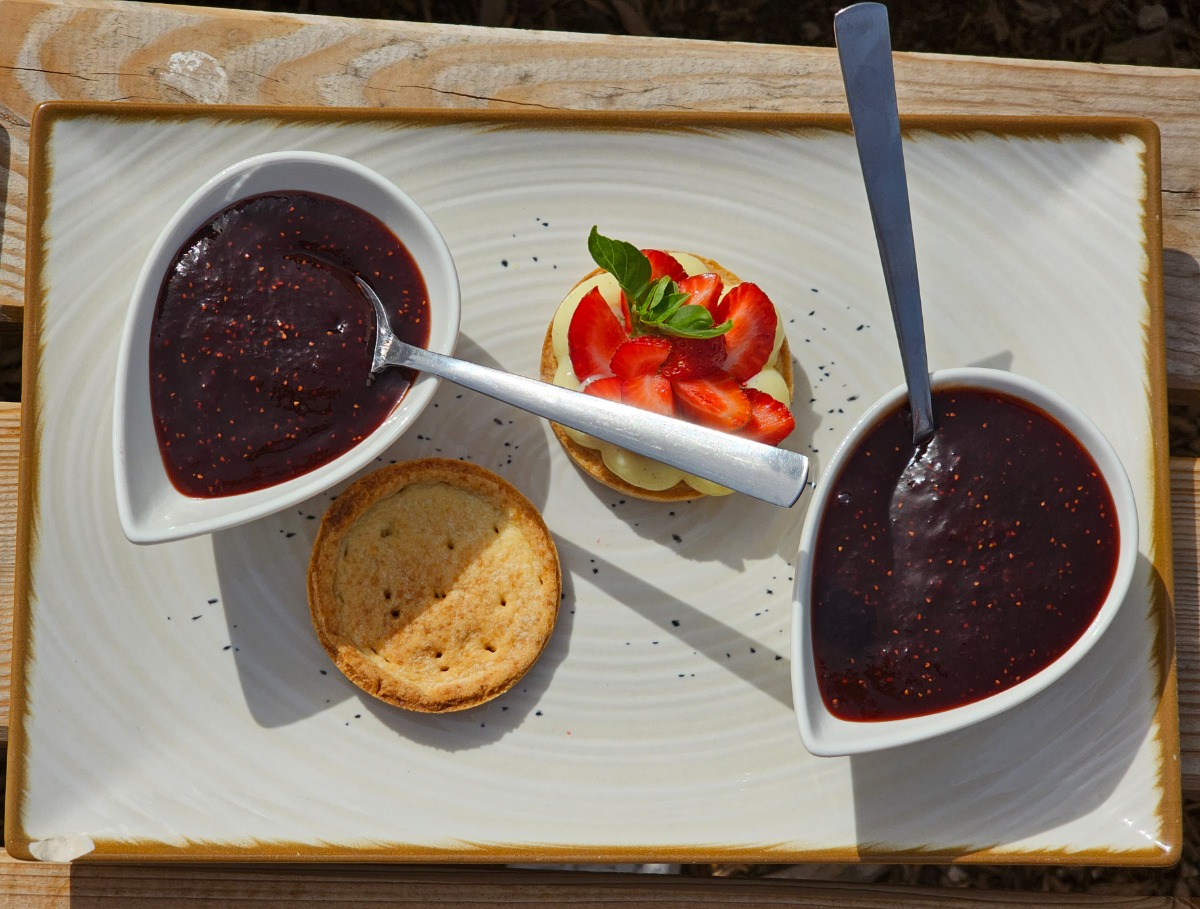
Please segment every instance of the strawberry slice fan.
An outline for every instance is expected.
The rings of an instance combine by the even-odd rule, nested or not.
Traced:
[[[794,429],[795,421],[787,404],[748,383],[766,367],[774,349],[778,320],[774,304],[757,284],[744,282],[725,290],[721,277],[712,273],[689,275],[671,254],[658,250],[638,250],[629,245],[602,237],[594,229],[588,243],[595,259],[621,285],[619,315],[596,287],[589,291],[579,302],[568,328],[568,348],[573,370],[585,393],[666,415],[770,445],[779,445]]]

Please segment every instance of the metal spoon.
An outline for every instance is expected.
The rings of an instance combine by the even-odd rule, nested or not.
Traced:
[[[899,122],[886,6],[878,3],[859,3],[839,11],[834,18],[835,38],[863,177],[897,335],[913,419],[913,440],[918,445],[927,440],[935,429],[917,268]]]
[[[377,325],[372,374],[390,366],[403,366],[434,375],[684,471],[778,506],[791,507],[806,487],[809,460],[801,454],[752,441],[690,423],[433,352],[406,343],[395,337],[380,299],[368,283],[355,274],[355,282],[375,308]]]

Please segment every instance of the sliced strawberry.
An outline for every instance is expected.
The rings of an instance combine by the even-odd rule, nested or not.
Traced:
[[[629,302],[623,289],[620,293],[619,304],[623,323],[626,334],[629,335],[632,331],[632,317]]]
[[[723,288],[723,283],[718,275],[711,273],[707,273],[687,277],[677,283],[681,292],[691,294],[686,303],[704,306],[711,313],[715,313]]]
[[[627,336],[621,324],[597,288],[593,288],[581,300],[573,316],[568,329],[568,350],[575,375],[581,382],[598,375],[610,375],[609,365],[616,348],[626,340]]]
[[[622,380],[614,376],[607,376],[593,379],[583,385],[581,389],[586,394],[618,402],[622,401],[621,390]]]
[[[795,420],[788,407],[769,394],[754,388],[743,388],[744,392],[750,403],[751,413],[749,421],[740,429],[740,434],[757,441],[775,446],[791,433],[795,425]]]
[[[672,379],[681,379],[701,377],[715,373],[722,369],[726,356],[726,349],[723,337],[719,336],[712,338],[671,338],[671,353],[659,370],[662,374]]]
[[[656,372],[672,352],[672,342],[664,337],[646,335],[622,342],[615,351],[610,363],[611,372],[619,378],[627,379]]]
[[[653,373],[622,380],[621,399],[623,403],[645,410],[669,416],[674,415],[674,400],[671,381],[663,376]]]
[[[665,274],[678,284],[687,277],[687,272],[679,262],[670,254],[659,250],[646,249],[641,251],[651,263],[651,284]]]
[[[714,320],[719,324],[727,320],[733,320],[732,328],[722,336],[725,340],[727,354],[724,367],[738,382],[743,383],[760,371],[766,363],[774,346],[777,323],[775,308],[764,292],[754,283],[742,283],[731,289],[719,302]]]
[[[741,429],[751,418],[751,407],[745,392],[733,377],[723,371],[707,376],[688,379],[674,379],[671,384],[679,412],[696,423],[731,432]]]

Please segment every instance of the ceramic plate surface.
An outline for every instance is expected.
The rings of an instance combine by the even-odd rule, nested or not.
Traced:
[[[516,689],[480,708],[445,717],[406,714],[361,694],[333,668],[315,638],[305,600],[305,567],[319,518],[338,488],[270,517],[210,535],[145,548],[127,543],[117,518],[108,435],[119,333],[137,271],[161,226],[196,187],[229,163],[269,150],[311,149],[353,158],[402,186],[431,217],[453,251],[463,289],[461,356],[534,376],[543,336],[559,299],[591,267],[585,241],[592,224],[610,237],[706,254],[766,289],[781,311],[795,357],[797,431],[787,444],[813,456],[814,478],[860,413],[900,380],[900,364],[852,138],[845,120],[781,117],[325,112],[65,105],[42,109],[34,123],[24,424],[6,848],[19,856],[617,862],[937,859],[1154,864],[1173,862],[1180,844],[1178,737],[1171,629],[1157,131],[1144,121],[919,120],[908,123],[906,149],[932,368],[981,364],[1029,376],[1066,396],[1108,435],[1131,477],[1142,526],[1132,597],[1090,653],[1053,687],[998,717],[931,741],[850,758],[816,758],[802,747],[792,707],[789,644],[795,559],[808,497],[789,511],[737,496],[669,506],[622,498],[587,481],[565,458],[544,422],[443,382],[418,421],[379,461],[431,455],[470,459],[506,477],[539,507],[556,539],[565,575],[561,616],[546,653]]]

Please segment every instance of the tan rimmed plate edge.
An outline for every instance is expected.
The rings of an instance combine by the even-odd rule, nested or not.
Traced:
[[[1143,236],[1148,265],[1144,281],[1148,314],[1143,337],[1152,420],[1155,510],[1147,519],[1155,583],[1150,610],[1155,619],[1159,698],[1155,714],[1156,739],[1164,758],[1159,768],[1163,796],[1157,809],[1165,834],[1161,840],[1139,851],[1093,850],[1023,853],[998,849],[892,849],[884,845],[797,851],[779,843],[745,846],[714,844],[687,848],[552,846],[541,844],[463,843],[454,850],[371,843],[319,847],[303,843],[187,843],[179,847],[156,842],[97,840],[87,860],[176,859],[184,860],[309,861],[315,860],[374,861],[712,862],[913,861],[1040,864],[1173,865],[1182,848],[1182,799],[1180,775],[1177,664],[1174,643],[1173,587],[1166,417],[1165,320],[1163,304],[1160,132],[1152,120],[1130,117],[925,115],[901,117],[904,133],[920,130],[951,136],[977,133],[1036,138],[1068,134],[1097,136],[1113,140],[1132,135],[1144,144]],[[55,123],[69,118],[106,116],[118,120],[175,122],[201,118],[230,122],[272,120],[281,123],[478,124],[498,129],[531,127],[668,131],[706,130],[811,130],[851,132],[848,115],[730,112],[409,109],[403,110],[69,101],[49,101],[37,106],[31,124],[26,259],[25,328],[22,375],[22,426],[19,460],[9,740],[5,827],[6,849],[16,858],[34,858],[20,818],[28,750],[23,721],[27,708],[25,667],[32,633],[30,609],[32,547],[36,545],[37,459],[41,420],[36,382],[41,332],[47,191],[53,174],[49,145]]]

